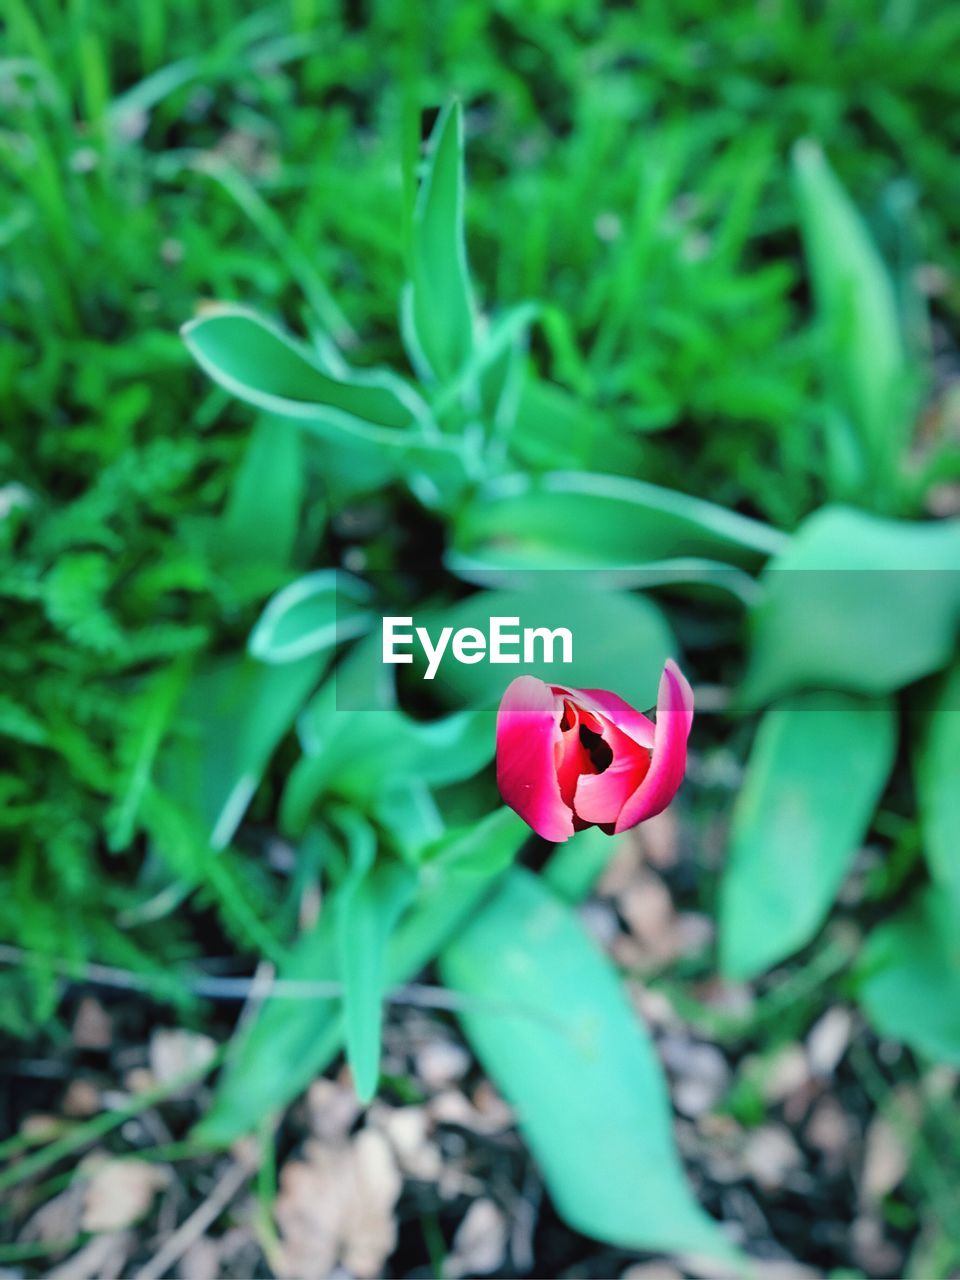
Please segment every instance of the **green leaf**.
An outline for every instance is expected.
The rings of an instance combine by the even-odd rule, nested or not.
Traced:
[[[766,570],[762,579],[764,593],[752,616],[752,643],[740,698],[743,709],[752,709],[787,692],[805,688],[828,687],[875,695],[889,692],[944,666],[954,653],[960,617],[960,521],[920,524],[883,519],[843,507],[827,507],[811,516],[800,528],[786,550]]]
[[[192,1136],[198,1141],[224,1147],[257,1128],[266,1116],[287,1104],[330,1064],[343,1043],[342,1003],[337,991],[329,998],[268,996],[256,1014],[244,1023],[233,1044],[212,1103]],[[474,913],[487,894],[492,880],[483,875],[461,874],[438,866],[423,870],[416,901],[400,923],[388,946],[388,986],[409,981],[430,962],[446,942]],[[335,921],[337,912],[336,891],[327,901],[316,925],[296,942],[278,976],[291,981],[338,983],[339,975]],[[528,829],[514,813],[504,807],[482,823],[493,862],[504,865],[524,841]],[[462,838],[460,833],[451,836],[451,843]]]
[[[415,878],[410,870],[395,863],[386,863],[350,879],[338,897],[336,922],[339,968],[344,986],[344,1018],[347,1056],[353,1075],[356,1092],[362,1102],[368,1103],[375,1094],[378,1081],[381,1046],[382,1005],[387,985],[386,955],[388,941],[401,914],[409,902],[415,887]]]
[[[786,545],[786,537],[774,529],[697,498],[624,477],[553,471],[535,478],[515,474],[491,484],[465,506],[455,524],[453,546],[446,559],[453,571],[476,580],[490,580],[501,569],[631,569],[674,557],[701,557],[757,569],[767,557],[780,553]]]
[[[793,170],[800,208],[800,219],[823,335],[828,387],[841,411],[856,428],[865,462],[862,491],[875,494],[877,483],[890,489],[896,484],[899,456],[907,441],[911,423],[908,399],[908,370],[892,279],[857,209],[833,173],[817,144],[802,140],[793,150]]]
[[[499,699],[510,680],[524,674],[577,687],[610,688],[641,709],[654,705],[664,662],[677,651],[669,625],[659,607],[648,598],[593,586],[585,574],[546,572],[512,590],[479,592],[441,611],[420,610],[416,620],[436,638],[441,627],[474,627],[488,634],[490,617],[519,618],[519,628],[568,628],[573,636],[571,664],[544,663],[542,644],[536,643],[536,662],[509,664],[443,662],[432,683],[434,691],[457,702],[479,703]],[[413,671],[423,657],[415,651]],[[560,642],[556,642],[554,657],[560,659]]]
[[[607,416],[556,384],[528,375],[519,390],[515,424],[509,438],[510,452],[521,465],[539,470],[572,469],[588,469],[599,465],[609,472],[626,475],[637,474],[641,469],[641,454],[635,438],[629,433],[616,429]]]
[[[321,570],[303,576],[281,590],[269,601],[250,635],[247,649],[253,657],[268,664],[283,664],[332,648],[367,631],[373,615],[362,607],[370,598],[369,591],[361,581],[337,570]]]
[[[720,892],[720,952],[723,971],[736,980],[753,977],[809,942],[822,923],[863,840],[893,764],[896,746],[896,714],[890,700],[867,701],[841,694],[802,694],[767,710],[760,724],[733,816],[729,850]]]
[[[252,312],[240,307],[218,306],[184,325],[181,332],[189,351],[209,375],[237,397],[280,416],[298,418],[306,423],[324,421],[366,440],[397,442],[396,430],[409,427],[425,418],[427,410],[414,391],[389,371],[353,372],[342,378],[332,376],[308,348]]]
[[[291,563],[299,526],[304,490],[303,449],[301,435],[288,423],[260,416],[255,424],[216,534],[216,549],[221,559],[233,564],[267,563],[285,567]]]
[[[411,358],[419,373],[443,382],[454,377],[470,357],[473,346],[473,306],[464,235],[463,119],[460,103],[455,101],[441,112],[432,133],[426,169],[414,211],[411,262],[411,280],[405,300],[406,317],[404,326]]]
[[[387,786],[412,780],[437,787],[473,776],[492,759],[495,748],[495,708],[489,707],[468,710],[431,722],[417,722],[398,710],[337,711],[334,682],[330,681],[313,701],[300,721],[300,738],[306,754],[292,770],[282,801],[281,816],[284,829],[295,833],[303,831],[318,800],[331,793],[363,806],[376,802]]]
[[[595,949],[572,912],[533,875],[516,868],[507,874],[490,901],[441,954],[441,973],[450,988],[490,1007],[459,1014],[480,1060],[518,1114],[520,1124],[560,1214],[571,1227],[621,1248],[731,1254],[718,1230],[692,1197],[672,1138],[670,1101],[655,1053],[609,962]]]
[[[530,833],[529,827],[511,810],[504,807],[471,826],[449,832],[431,845],[424,855],[423,862],[425,874],[432,875],[438,871],[456,876],[491,878],[508,867],[513,860],[519,846]]]
[[[428,786],[421,779],[404,779],[399,781],[388,780],[373,801],[372,816],[385,833],[391,845],[407,863],[418,864],[429,846],[444,834],[444,820]]]
[[[545,881],[558,897],[575,904],[585,900],[619,849],[622,837],[609,836],[598,827],[590,827],[579,833],[574,838],[556,846],[542,874]]]
[[[240,1028],[230,1047],[230,1052],[210,1107],[190,1136],[199,1142],[224,1148],[241,1136],[254,1131],[268,1115],[283,1107],[329,1064],[342,1045],[343,1024],[334,915],[328,900],[316,925],[295,944],[277,976],[287,982],[324,982],[332,984],[329,998],[314,995],[295,998],[268,995],[259,1009]]]
[[[184,325],[181,333],[194,358],[209,375],[234,396],[279,417],[292,419],[327,442],[362,459],[365,487],[372,488],[402,474],[425,470],[428,474],[419,481],[422,485],[453,484],[462,474],[459,441],[441,437],[422,400],[408,385],[387,370],[364,372],[351,370],[335,378],[308,349],[253,313],[240,308],[221,306]],[[334,459],[342,467],[343,458]]]
[[[936,886],[930,886],[916,894],[904,911],[870,932],[859,965],[862,978],[859,995],[867,1016],[879,1034],[899,1040],[932,1060],[960,1065],[960,940],[956,899]]]
[[[927,709],[916,749],[915,770],[923,848],[933,878],[952,899],[956,910],[960,915],[960,662],[955,662],[949,672],[936,683],[931,704]]]
[[[158,781],[166,796],[182,806],[197,821],[215,849],[229,844],[276,748],[289,729],[328,662],[329,654],[324,651],[281,666],[265,666],[248,657],[213,660],[196,671],[186,687],[178,716],[178,733],[172,738],[158,765]]]

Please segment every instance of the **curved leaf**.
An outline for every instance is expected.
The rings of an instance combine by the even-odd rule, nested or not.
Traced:
[[[404,382],[385,370],[367,374],[351,370],[348,378],[335,377],[325,370],[307,349],[253,313],[237,307],[219,307],[184,325],[180,333],[195,359],[212,378],[236,397],[272,414],[297,421],[301,427],[363,459],[364,488],[370,489],[399,475],[407,475],[425,501],[435,501],[435,492],[457,487],[462,482],[463,465],[460,441],[440,436],[422,401]]]
[[[369,599],[369,591],[361,581],[336,570],[321,570],[303,576],[282,589],[268,602],[249,637],[248,650],[252,657],[269,664],[284,664],[327,649],[362,634],[369,629],[372,615],[361,606]]]
[[[326,417],[335,425],[343,421],[364,439],[397,443],[398,438],[392,433],[371,428],[406,428],[423,419],[427,410],[411,388],[387,371],[364,373],[354,371],[345,379],[331,377],[307,348],[254,313],[241,307],[217,306],[182,326],[181,335],[196,360],[213,378],[239,398],[281,415],[305,420]]]
[[[782,552],[787,540],[779,531],[697,498],[624,477],[553,471],[537,477],[512,475],[490,485],[462,510],[456,522],[453,547],[446,560],[454,571],[474,579],[502,569],[629,569],[676,557],[699,557],[757,569],[770,556]]]
[[[390,785],[414,780],[439,787],[474,775],[492,759],[495,748],[495,710],[492,706],[468,710],[431,722],[417,722],[398,710],[360,711],[335,710],[333,690],[325,687],[301,718],[300,734],[306,753],[291,772],[281,803],[281,823],[287,831],[302,832],[318,799],[332,793],[362,806],[373,804]]]
[[[764,593],[751,618],[752,642],[740,698],[743,709],[751,709],[787,692],[805,688],[837,688],[865,694],[885,694],[944,666],[954,653],[960,620],[960,521],[920,524],[883,519],[844,507],[826,507],[809,518],[798,530],[786,551],[767,567],[761,579]]]
[[[902,1041],[933,1060],[960,1065],[960,944],[958,938],[956,900],[936,886],[930,886],[916,895],[904,911],[871,931],[862,954],[860,999],[867,1015],[879,1034]]]

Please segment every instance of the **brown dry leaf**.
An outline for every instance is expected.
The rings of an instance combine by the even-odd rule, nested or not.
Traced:
[[[436,1144],[430,1140],[432,1119],[424,1106],[389,1107],[383,1104],[373,1104],[368,1114],[368,1123],[386,1136],[403,1172],[409,1176],[420,1181],[434,1182],[439,1178],[442,1168],[442,1156]]]
[[[220,1273],[221,1253],[219,1242],[207,1236],[201,1236],[190,1244],[185,1251],[177,1269],[182,1280],[216,1280]]]
[[[152,1091],[156,1086],[156,1081],[151,1071],[147,1067],[140,1066],[132,1068],[126,1072],[123,1078],[123,1083],[128,1092],[135,1095],[140,1095]]]
[[[817,1103],[806,1126],[805,1133],[806,1141],[813,1147],[837,1162],[847,1163],[851,1144],[854,1139],[854,1132],[852,1123],[838,1100],[831,1095],[827,1095]]]
[[[906,1174],[909,1164],[909,1151],[898,1129],[884,1115],[876,1115],[867,1129],[860,1189],[861,1203],[874,1205],[895,1188]]]
[[[100,1003],[93,996],[85,996],[79,1003],[74,1020],[72,1032],[74,1043],[77,1048],[92,1050],[102,1050],[111,1047],[113,1036],[113,1026],[111,1017]]]
[[[670,1263],[658,1261],[634,1264],[621,1273],[621,1280],[683,1280],[682,1273]]]
[[[646,821],[636,830],[636,837],[643,855],[651,865],[659,869],[667,869],[676,865],[679,855],[679,823],[676,812],[671,809],[667,809]]]
[[[746,1171],[761,1188],[772,1190],[781,1187],[790,1175],[803,1165],[803,1156],[790,1133],[785,1127],[777,1125],[765,1125],[753,1132],[748,1139],[743,1154],[743,1163]]]
[[[928,490],[925,501],[926,510],[932,516],[939,519],[947,519],[957,517],[960,513],[960,484],[945,482],[933,486]]]
[[[659,1044],[660,1053],[666,1067],[673,1079],[673,1098],[678,1111],[692,1118],[704,1115],[717,1103],[729,1087],[730,1071],[724,1055],[713,1045],[694,1041],[683,1035],[670,1032],[663,1036]]]
[[[483,1082],[475,1091],[473,1103],[461,1092],[452,1089],[441,1092],[428,1102],[427,1109],[435,1124],[450,1125],[487,1136],[501,1133],[514,1124],[514,1113],[487,1083]]]
[[[477,1086],[473,1093],[473,1103],[482,1118],[486,1133],[501,1132],[513,1126],[515,1122],[514,1112],[488,1080],[484,1079]]]
[[[61,1105],[64,1114],[72,1118],[86,1118],[98,1113],[101,1108],[101,1094],[99,1089],[88,1080],[80,1079],[74,1079],[69,1084],[63,1098]]]
[[[623,892],[641,868],[644,860],[642,848],[638,836],[638,828],[624,835],[618,842],[616,852],[604,871],[596,887],[597,895],[604,898],[612,898]]]
[[[433,1091],[456,1083],[467,1073],[471,1064],[471,1056],[464,1047],[451,1041],[436,1038],[427,1042],[417,1050],[414,1058],[416,1073],[421,1082]]]
[[[360,1113],[361,1106],[351,1083],[341,1083],[321,1076],[310,1085],[307,1095],[307,1106],[311,1130],[314,1136],[322,1141],[331,1142],[346,1138]]]
[[[617,899],[618,908],[632,935],[641,946],[648,959],[656,963],[665,963],[676,957],[677,949],[674,908],[671,896],[663,880],[653,872],[644,869],[637,874]]]
[[[660,1029],[679,1030],[684,1024],[665,993],[645,987],[642,983],[633,980],[628,987],[628,992],[632,1005],[647,1025]]]
[[[103,1234],[92,1239],[63,1263],[47,1273],[47,1280],[118,1280],[125,1272],[126,1263],[134,1243],[130,1232],[122,1231]]]
[[[47,1113],[35,1113],[25,1117],[19,1127],[19,1134],[34,1141],[46,1141],[53,1140],[63,1131],[66,1126],[61,1118]]]
[[[798,1043],[788,1043],[764,1061],[754,1060],[764,1100],[771,1104],[778,1104],[805,1089],[810,1082],[810,1065],[803,1049]]]
[[[505,1259],[507,1243],[507,1221],[501,1209],[489,1198],[480,1198],[470,1205],[455,1234],[452,1250],[443,1265],[446,1276],[458,1277],[487,1275],[501,1268]]]
[[[375,1129],[364,1129],[350,1142],[326,1145],[315,1140],[307,1142],[303,1159],[289,1161],[282,1171],[276,1205],[276,1215],[283,1242],[283,1275],[299,1280],[325,1280],[339,1263],[359,1277],[376,1277],[396,1245],[396,1225],[393,1212],[402,1188],[401,1175],[387,1139]]]
[[[169,1171],[164,1167],[134,1159],[107,1159],[98,1167],[87,1185],[81,1224],[83,1230],[97,1233],[118,1231],[134,1224],[149,1212],[156,1191],[169,1182]]]
[[[69,1240],[79,1234],[86,1187],[78,1180],[62,1192],[50,1198],[34,1212],[21,1229],[18,1237],[21,1242],[36,1241],[51,1242]]]
[[[714,923],[707,915],[697,912],[682,912],[676,916],[674,931],[674,943],[677,956],[694,956],[703,951],[713,942],[716,932]]]
[[[812,1073],[821,1078],[830,1078],[841,1061],[849,1044],[854,1020],[850,1010],[839,1005],[827,1010],[814,1026],[807,1037],[807,1055]]]
[[[872,1216],[861,1216],[854,1220],[850,1229],[850,1242],[853,1255],[858,1264],[870,1274],[880,1276],[902,1276],[903,1254],[886,1236],[883,1223],[879,1219]]]
[[[162,1085],[172,1084],[187,1073],[198,1072],[212,1062],[217,1050],[216,1042],[208,1036],[180,1028],[160,1028],[152,1034],[149,1050],[149,1065],[152,1076],[156,1083]],[[182,1098],[189,1095],[199,1082],[195,1083],[175,1095]]]

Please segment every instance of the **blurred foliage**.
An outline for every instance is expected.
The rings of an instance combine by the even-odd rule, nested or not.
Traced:
[[[490,684],[468,667],[430,704],[345,712],[335,690],[368,684],[375,595],[391,572],[426,616],[480,619],[501,608],[506,571],[612,568],[624,590],[598,608],[584,661],[649,704],[662,658],[685,647],[700,678],[739,687],[735,712],[763,712],[751,752],[749,720],[709,726],[749,757],[720,894],[720,960],[732,976],[755,975],[813,941],[864,838],[891,854],[871,892],[880,919],[848,979],[878,1029],[932,1058],[960,1062],[960,1031],[947,1010],[956,988],[956,670],[946,676],[960,619],[956,520],[919,521],[957,511],[958,176],[960,13],[947,3],[719,6],[709,0],[624,7],[595,0],[362,6],[303,0],[274,5],[5,0],[6,56],[0,64],[0,382],[6,421],[0,449],[0,733],[4,740],[0,932],[27,960],[0,978],[0,1022],[19,1036],[56,1023],[58,959],[97,959],[146,973],[186,1008],[176,965],[226,948],[247,962],[266,956],[286,978],[343,980],[345,1001],[266,1006],[242,1030],[199,1136],[225,1144],[291,1097],[345,1045],[363,1095],[376,1089],[382,992],[437,957],[450,979],[488,995],[511,981],[476,962],[488,936],[506,936],[521,958],[589,948],[569,905],[586,894],[613,846],[581,834],[587,874],[561,849],[540,883],[509,867],[525,836],[512,814],[492,810]],[[527,1132],[560,1205],[585,1229],[637,1247],[674,1241],[691,1223],[717,1246],[676,1170],[660,1078],[602,960],[589,951],[566,1039],[593,1001],[611,1083],[642,1079],[632,1105],[648,1116],[675,1216],[636,1223],[643,1171],[603,1119],[587,1118],[624,1199],[583,1206],[567,1125],[544,1094]],[[546,1055],[564,1080],[584,1067],[531,1024],[524,1053],[502,1051],[483,1016],[465,1025],[507,1096],[530,1099],[530,1066]],[[547,980],[530,983],[529,1002],[555,1009],[564,1002]],[[322,889],[333,905],[314,921],[303,905]],[[616,635],[640,631],[634,666]],[[529,923],[541,909],[553,924],[546,942]],[[806,892],[789,879],[802,850]]]

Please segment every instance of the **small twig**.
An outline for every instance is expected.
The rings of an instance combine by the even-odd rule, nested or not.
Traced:
[[[134,1280],[159,1280],[184,1254],[188,1249],[216,1220],[251,1176],[251,1170],[238,1161],[232,1163],[203,1203],[172,1234],[148,1263],[135,1274]]]
[[[268,997],[295,1000],[337,1000],[343,995],[343,983],[330,980],[275,979],[265,983],[262,971],[251,977],[222,977],[205,974],[182,973],[177,977],[186,990],[200,998],[228,1001],[246,1001],[252,997],[260,1002]],[[518,1006],[514,1003],[475,999],[439,986],[427,984],[408,983],[392,988],[385,993],[384,999],[390,1003],[457,1012],[462,1011],[520,1014],[546,1020],[542,1011]],[[160,984],[148,975],[92,962],[82,963],[43,954],[42,959],[70,981],[83,982],[140,993],[155,999],[168,999],[164,990],[157,991],[158,986],[169,987],[169,974]],[[31,958],[31,953],[12,945],[0,944],[0,963],[19,965]]]

